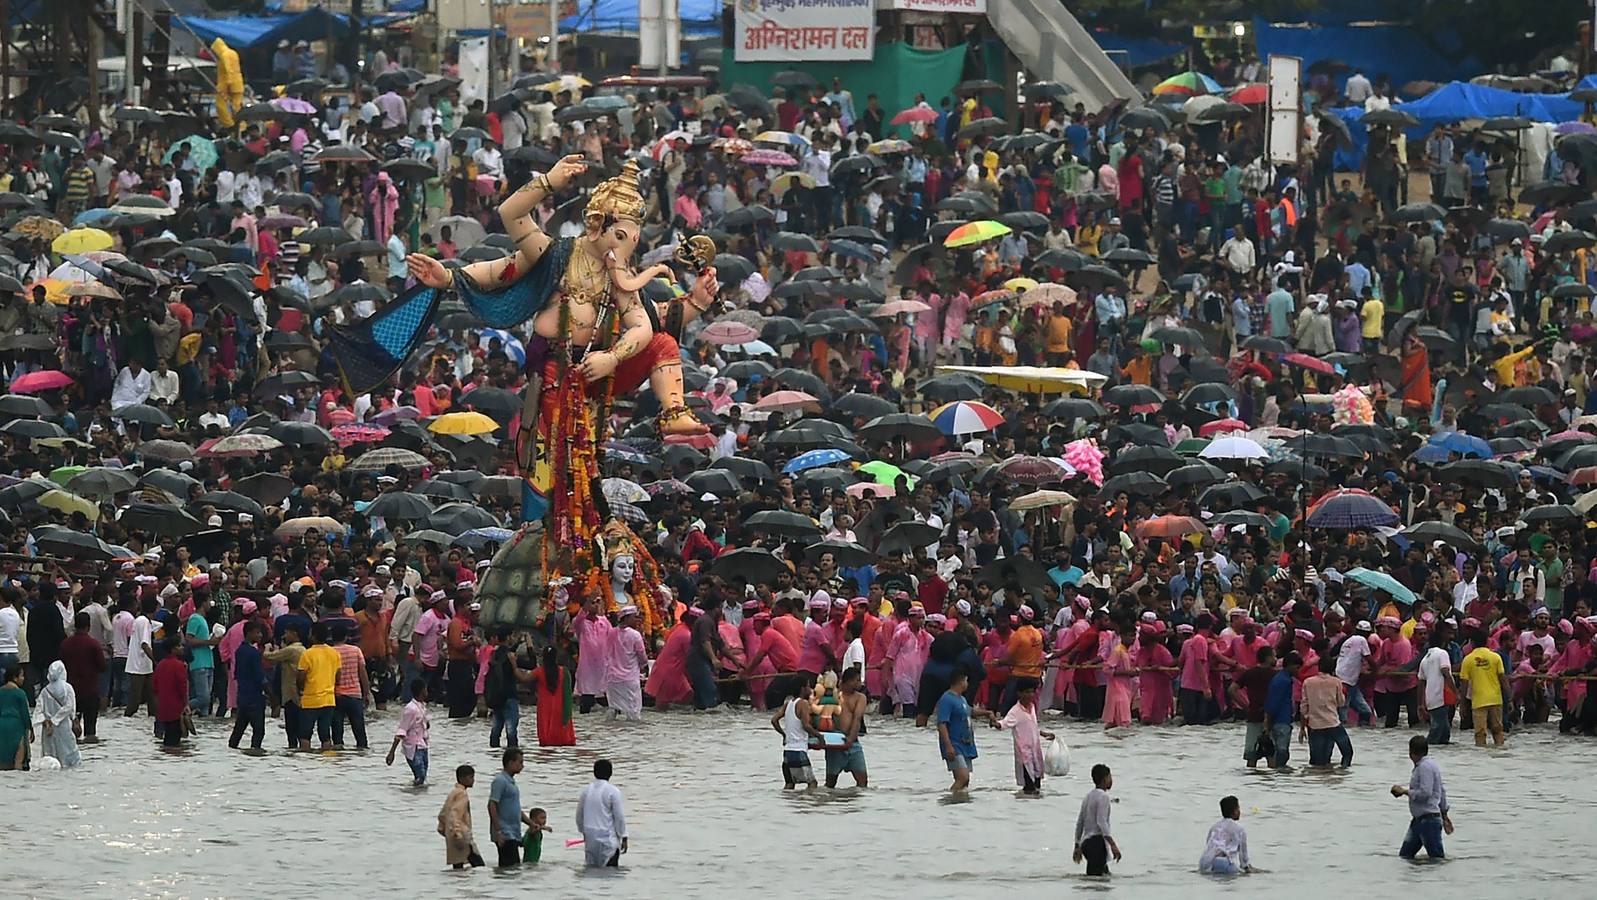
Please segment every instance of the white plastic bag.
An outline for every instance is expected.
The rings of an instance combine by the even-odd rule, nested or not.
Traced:
[[[1045,774],[1050,777],[1062,777],[1068,775],[1070,768],[1070,752],[1068,746],[1057,735],[1045,749],[1044,756]]]

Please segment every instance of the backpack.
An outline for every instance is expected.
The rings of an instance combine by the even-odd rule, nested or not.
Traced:
[[[495,649],[489,660],[488,669],[484,682],[484,700],[487,707],[492,710],[500,710],[510,698],[513,687],[514,676],[511,669],[509,650],[502,646]]]
[[[1205,294],[1202,305],[1203,321],[1209,324],[1221,324],[1224,320],[1224,311],[1225,303],[1222,295],[1216,291],[1210,291]]]

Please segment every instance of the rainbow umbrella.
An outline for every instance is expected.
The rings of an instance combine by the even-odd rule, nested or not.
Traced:
[[[953,230],[944,241],[945,247],[955,248],[979,244],[1011,233],[1011,229],[999,222],[991,220],[981,220],[967,223]]]
[[[977,401],[956,401],[943,405],[932,412],[930,418],[940,431],[949,436],[981,433],[994,429],[1005,421],[1004,417],[996,410],[984,403]]]
[[[1200,73],[1190,71],[1177,74],[1156,85],[1152,90],[1153,95],[1170,96],[1192,96],[1223,93],[1223,88],[1211,78]]]

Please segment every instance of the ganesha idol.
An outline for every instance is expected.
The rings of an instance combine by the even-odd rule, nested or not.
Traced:
[[[693,290],[662,305],[645,300],[639,291],[651,278],[672,273],[664,264],[636,273],[629,265],[640,240],[645,210],[635,162],[627,161],[618,175],[593,187],[583,213],[585,233],[573,238],[551,238],[536,226],[532,213],[544,199],[563,189],[588,166],[574,154],[508,196],[498,210],[516,249],[508,258],[475,263],[452,271],[430,256],[412,254],[406,264],[419,286],[364,321],[333,329],[332,342],[348,389],[356,394],[373,390],[389,379],[427,334],[444,295],[453,291],[490,328],[513,328],[531,320],[533,335],[526,348],[528,387],[516,440],[516,457],[524,479],[523,520],[544,522],[540,575],[551,584],[558,577],[583,578],[602,559],[601,532],[606,526],[603,497],[598,495],[599,459],[613,399],[638,389],[647,378],[662,407],[657,425],[662,436],[697,435],[707,431],[685,406],[680,352],[676,337],[683,325],[707,310],[720,289],[711,263],[717,248],[703,235],[682,241],[675,258],[698,273]]]

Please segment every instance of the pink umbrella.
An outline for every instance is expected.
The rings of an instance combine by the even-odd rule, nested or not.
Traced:
[[[306,220],[298,216],[280,213],[263,218],[258,223],[258,227],[269,229],[292,228],[302,228],[308,225]]]
[[[777,150],[761,149],[742,157],[741,162],[752,165],[783,166],[795,166],[799,163],[793,156]]]
[[[1310,370],[1332,375],[1336,371],[1333,364],[1302,353],[1291,353],[1282,356],[1282,360]]]
[[[928,107],[921,107],[917,106],[900,111],[890,120],[890,124],[897,125],[912,123],[927,123],[937,120],[939,115],[937,111]]]
[[[415,421],[422,417],[420,412],[415,406],[397,406],[380,412],[372,417],[372,422],[379,425],[388,426],[402,419]]]
[[[857,483],[846,487],[844,492],[848,495],[857,499],[863,499],[869,497],[884,499],[893,497],[896,493],[894,486],[874,483]]]
[[[758,339],[759,333],[747,324],[732,320],[723,320],[712,323],[699,333],[699,339],[711,344],[720,345],[734,345],[745,344]]]
[[[10,391],[14,393],[28,394],[57,389],[74,384],[74,379],[60,371],[52,370],[31,372],[18,377],[11,382]]]
[[[300,98],[284,97],[271,101],[271,105],[284,111],[296,114],[310,115],[316,113],[316,106]]]
[[[819,410],[819,399],[812,395],[802,391],[790,390],[780,390],[764,396],[753,405],[759,410],[784,412],[801,409]]]
[[[345,447],[358,443],[374,443],[383,439],[390,435],[390,429],[378,425],[354,423],[335,426],[330,433],[340,446]]]
[[[925,312],[931,309],[930,305],[918,300],[908,299],[899,299],[882,304],[870,313],[871,317],[890,317],[902,314],[911,314]]]

